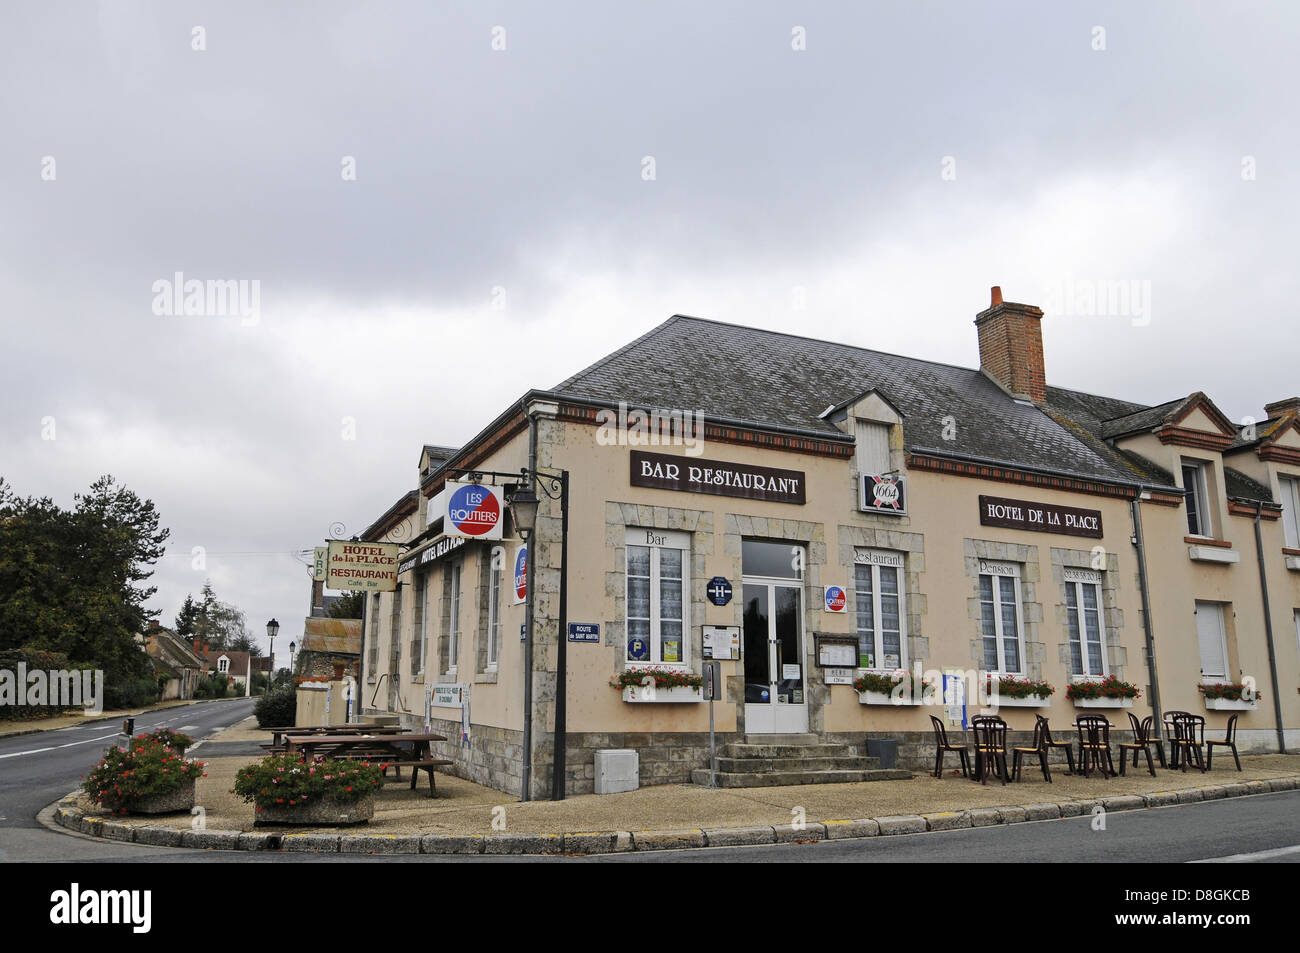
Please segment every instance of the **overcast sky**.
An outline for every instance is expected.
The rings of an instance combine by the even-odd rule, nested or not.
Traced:
[[[311,582],[291,553],[319,544],[336,522],[358,533],[413,485],[422,443],[462,444],[530,387],[549,387],[677,312],[764,327],[977,367],[976,315],[997,283],[1009,300],[1041,304],[1048,383],[1154,404],[1203,389],[1235,420],[1300,390],[1296,73],[1300,9],[1291,4],[743,3],[88,3],[7,0],[0,12],[0,474],[22,494],[50,495],[63,504],[105,472],[157,503],[172,539],[154,578],[163,623],[210,577],[219,597],[243,607],[256,634],[273,614],[282,624],[277,656],[301,633]],[[258,282],[258,309],[251,315],[158,315],[154,286],[180,272],[188,279]],[[1137,283],[1127,314],[1093,315],[1076,296],[1101,282]],[[206,547],[207,570],[191,569],[192,547]]]

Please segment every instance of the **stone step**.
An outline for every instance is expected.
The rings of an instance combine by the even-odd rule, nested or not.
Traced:
[[[738,788],[790,786],[825,783],[855,783],[886,780],[903,780],[912,778],[909,771],[898,769],[889,770],[877,769],[871,770],[787,771],[762,773],[756,772],[736,773],[719,771],[716,777],[719,788]],[[707,785],[709,781],[709,769],[694,769],[692,773],[692,782],[699,785]]]
[[[820,738],[815,734],[810,733],[764,734],[744,734],[744,743],[749,744],[809,745],[820,744]]]
[[[851,755],[841,756],[817,757],[804,758],[798,757],[761,759],[718,757],[718,770],[722,772],[743,774],[748,773],[763,773],[795,771],[800,772],[834,770],[872,770],[880,768],[879,759]]]
[[[736,743],[726,743],[719,748],[720,756],[742,759],[749,758],[757,759],[856,756],[861,753],[853,746],[833,743],[798,745],[771,743],[764,744]]]

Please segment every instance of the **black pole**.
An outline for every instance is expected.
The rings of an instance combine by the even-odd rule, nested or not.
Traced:
[[[569,472],[562,469],[560,473],[561,539],[561,568],[557,636],[556,704],[555,713],[552,800],[565,800],[566,735],[567,723],[567,565]]]

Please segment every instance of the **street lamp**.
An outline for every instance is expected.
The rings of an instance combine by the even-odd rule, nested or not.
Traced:
[[[518,486],[509,499],[508,506],[514,526],[522,539],[526,542],[535,530],[537,516],[540,502],[538,498],[528,485],[525,483]]]
[[[270,642],[270,664],[268,672],[268,680],[266,690],[269,695],[274,673],[274,640],[278,633],[280,626],[277,620],[274,617],[266,623],[266,629]],[[251,678],[251,666],[250,668],[250,680]]]
[[[291,658],[290,663],[291,676],[295,670],[294,661],[294,654],[296,646],[296,642],[291,641],[289,645],[290,655]]]

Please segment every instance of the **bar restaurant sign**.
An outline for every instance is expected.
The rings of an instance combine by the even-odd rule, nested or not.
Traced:
[[[984,525],[1039,532],[1052,533],[1081,537],[1102,538],[1102,512],[1096,510],[979,495],[980,523]]]
[[[395,591],[398,568],[399,545],[394,543],[365,542],[330,540],[328,547],[326,588],[338,590],[359,590],[379,592]]]
[[[692,458],[688,461],[679,456],[631,451],[631,486],[728,496],[754,500],[804,505],[806,501],[804,472],[721,461]]]

